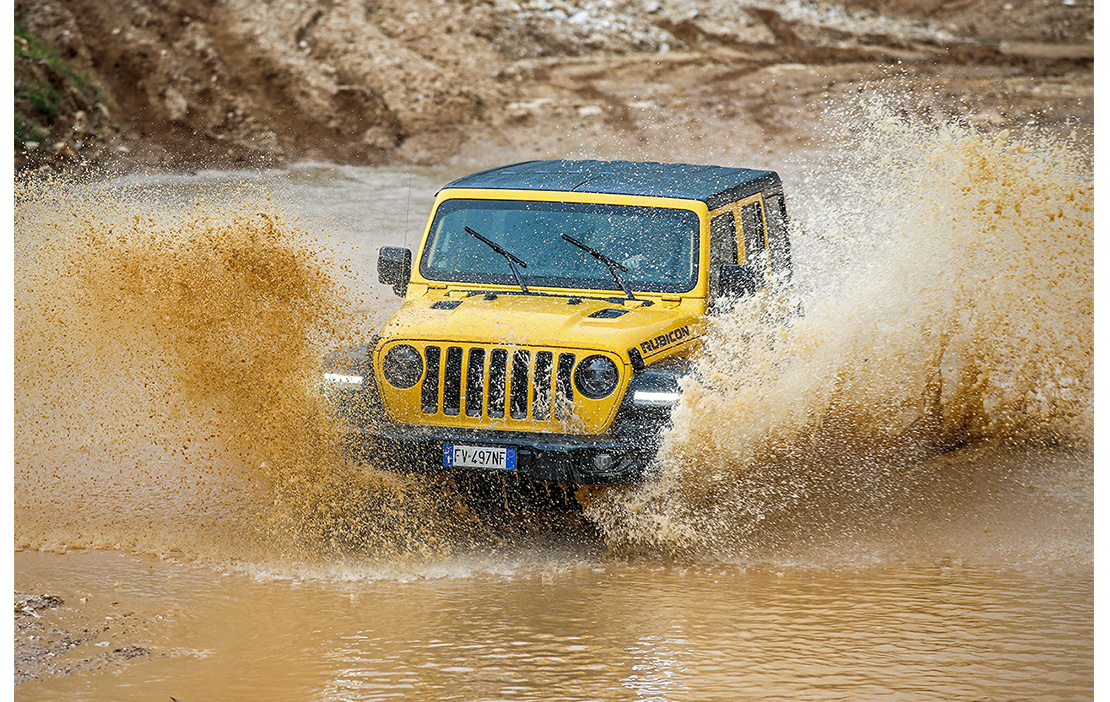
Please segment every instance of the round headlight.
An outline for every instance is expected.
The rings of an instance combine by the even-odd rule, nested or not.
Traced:
[[[601,399],[612,393],[617,387],[620,377],[619,371],[615,363],[606,356],[598,355],[593,355],[584,359],[578,364],[574,374],[575,385],[580,393],[590,399]]]
[[[400,389],[406,389],[415,385],[423,374],[423,360],[419,352],[413,346],[407,345],[393,346],[386,354],[382,366],[383,375],[390,384]]]

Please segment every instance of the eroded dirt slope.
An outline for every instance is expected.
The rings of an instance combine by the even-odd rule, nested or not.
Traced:
[[[506,157],[583,152],[631,157],[697,157],[696,140],[720,137],[751,151],[807,138],[815,109],[885,81],[925,95],[921,104],[994,124],[1090,125],[1093,121],[1093,3],[1089,0],[1010,2],[962,1],[849,0],[845,5],[811,1],[637,0],[399,0],[295,2],[280,0],[133,0],[119,4],[87,0],[17,0],[16,31],[52,53],[95,88],[83,101],[64,74],[50,71],[16,44],[16,112],[28,127],[17,139],[16,167],[69,167],[81,161],[176,169],[261,166],[308,160],[363,164],[487,160],[490,147],[504,149]],[[45,110],[30,95],[29,81],[71,97]]]

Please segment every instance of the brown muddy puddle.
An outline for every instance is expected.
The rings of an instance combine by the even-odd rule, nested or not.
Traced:
[[[16,298],[15,587],[18,594],[59,596],[65,604],[16,611],[17,662],[17,699],[530,700],[870,700],[1089,699],[1093,693],[1093,188],[1082,142],[1027,143],[954,125],[925,129],[889,117],[863,138],[851,164],[830,153],[799,153],[774,166],[782,172],[795,222],[793,256],[806,315],[781,328],[763,322],[758,304],[715,318],[653,479],[631,489],[583,493],[584,515],[530,525],[469,510],[444,483],[384,474],[341,457],[318,388],[321,352],[374,330],[400,302],[376,283],[375,256],[381,244],[415,246],[434,191],[459,171],[304,167],[263,174],[200,173],[65,189],[44,187],[16,196]]]
[[[420,699],[467,700],[792,700],[1083,699],[1091,696],[1093,671],[1092,572],[1054,567],[987,567],[949,562],[823,569],[791,568],[686,567],[537,558],[468,572],[475,564],[445,563],[424,573],[376,577],[372,570],[293,579],[238,573],[109,552],[58,554],[27,552],[16,554],[16,587],[28,591],[50,590],[68,602],[88,598],[79,608],[62,607],[46,617],[111,627],[62,657],[74,661],[124,646],[144,646],[150,654],[125,664],[19,685],[18,699],[124,700],[177,699],[355,700]]]

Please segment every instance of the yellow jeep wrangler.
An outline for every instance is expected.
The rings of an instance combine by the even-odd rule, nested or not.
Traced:
[[[771,278],[788,279],[791,266],[783,192],[779,176],[771,171],[679,164],[558,160],[525,162],[476,173],[451,182],[439,190],[415,259],[407,248],[384,247],[379,251],[378,278],[406,300],[373,341],[334,356],[325,379],[349,428],[349,448],[375,465],[398,470],[488,471],[565,484],[623,483],[641,479],[653,459],[697,347],[704,319],[729,298],[750,294]]]

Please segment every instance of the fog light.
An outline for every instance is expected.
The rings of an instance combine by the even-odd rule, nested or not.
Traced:
[[[678,402],[681,397],[681,392],[649,391],[634,391],[632,400],[634,404],[653,407],[669,407]]]
[[[599,453],[594,456],[593,461],[593,467],[599,471],[608,471],[612,466],[614,462],[613,456],[607,453]]]
[[[363,376],[355,375],[348,375],[332,373],[325,373],[324,376],[325,380],[335,383],[344,384],[362,384],[364,380]]]

